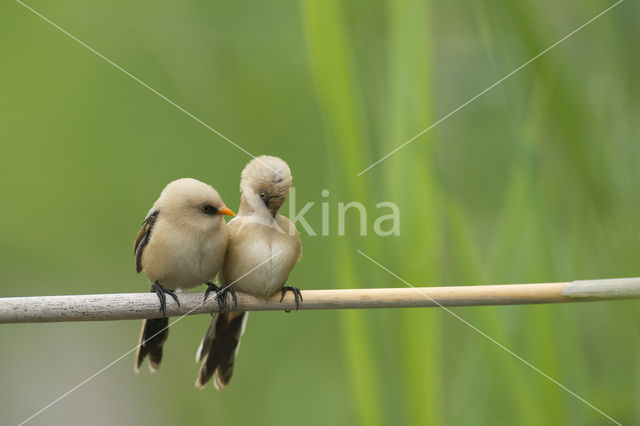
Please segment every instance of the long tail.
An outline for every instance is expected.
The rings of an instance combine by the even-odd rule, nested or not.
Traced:
[[[149,355],[150,368],[151,372],[155,372],[158,368],[162,358],[162,347],[168,336],[168,318],[147,319],[143,320],[138,346],[135,357],[134,372],[138,373],[141,365],[145,357]],[[155,285],[152,285],[151,292],[155,292]]]
[[[214,376],[214,384],[217,390],[222,390],[229,384],[233,371],[233,366],[238,350],[241,338],[244,333],[249,312],[234,312],[232,313],[222,313],[215,315],[209,328],[204,336],[196,355],[196,362],[202,362],[195,384],[197,389],[202,389],[207,382]]]
[[[149,319],[143,320],[139,343],[135,357],[134,372],[138,373],[141,365],[145,357],[149,355],[149,365],[151,372],[155,372],[158,368],[162,358],[162,347],[168,336],[168,318]]]

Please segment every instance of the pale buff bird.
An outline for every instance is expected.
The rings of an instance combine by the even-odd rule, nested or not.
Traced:
[[[160,299],[162,318],[144,320],[135,360],[134,372],[138,370],[145,357],[149,354],[150,368],[154,372],[158,367],[162,357],[162,347],[168,336],[168,320],[165,316],[167,293],[179,304],[175,289],[184,289],[207,283],[210,289],[218,290],[211,282],[222,267],[229,239],[227,226],[222,216],[235,214],[226,207],[216,190],[207,184],[191,178],[184,178],[173,181],[166,186],[148,214],[135,240],[134,249],[137,273],[144,271],[152,284],[151,291],[156,293]]]
[[[287,291],[293,291],[297,307],[302,299],[299,288],[284,286],[292,269],[301,256],[302,248],[297,230],[291,221],[278,213],[289,192],[292,178],[288,165],[280,158],[269,156],[260,156],[248,163],[241,175],[241,204],[237,216],[229,222],[230,240],[224,265],[219,275],[219,279],[222,285],[262,298],[268,298],[281,291],[281,301]],[[235,359],[249,312],[218,313],[214,318],[198,349],[195,361],[202,362],[195,385],[200,390],[213,375],[216,389],[221,390],[227,386],[231,378]]]

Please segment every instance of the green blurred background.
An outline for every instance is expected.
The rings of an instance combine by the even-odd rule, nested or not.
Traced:
[[[361,177],[358,172],[612,4],[604,1],[335,1],[226,2],[216,1],[32,1],[28,4],[255,155],[265,153],[284,157],[293,170],[297,206],[315,202],[306,219],[319,232],[322,201],[330,203],[330,237],[302,235],[304,255],[289,280],[303,289],[401,287],[405,286],[354,251],[360,249],[415,285],[454,285],[558,281],[640,275],[640,192],[639,6],[635,1],[622,4]],[[162,366],[156,375],[132,373],[133,355],[127,357],[34,419],[31,424],[240,424],[371,425],[404,424],[486,425],[607,424],[607,419],[440,309],[252,313],[230,388],[219,394],[211,386],[196,392],[194,353],[210,319],[206,316],[186,318],[171,329]],[[232,209],[239,205],[239,173],[249,157],[15,2],[0,3],[0,191],[0,296],[17,296],[147,291],[146,278],[135,274],[132,244],[143,218],[166,182],[186,175],[214,184]],[[602,302],[573,305],[459,308],[454,311],[623,424],[640,424],[640,310],[637,302]],[[139,321],[0,326],[0,410],[5,424],[16,424],[133,347],[139,334]],[[378,201],[395,201],[401,210],[401,236],[377,237],[371,231]],[[351,213],[345,237],[336,235],[337,203],[360,200],[369,210],[368,237],[359,236],[357,218]]]

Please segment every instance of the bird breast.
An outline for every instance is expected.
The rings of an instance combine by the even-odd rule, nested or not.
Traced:
[[[182,227],[176,227],[159,219],[154,228],[148,245],[143,252],[143,266],[147,275],[152,282],[157,281],[166,288],[172,289],[179,288],[190,288],[204,283],[213,279],[221,267],[228,242],[228,231],[225,226],[218,227],[210,232],[203,232]]]
[[[230,241],[224,265],[220,275],[221,281],[225,285],[233,284],[235,290],[251,294],[257,297],[267,298],[279,291],[285,283],[291,270],[297,261],[299,240],[297,234],[293,236],[282,230],[257,222],[236,218],[230,224]]]

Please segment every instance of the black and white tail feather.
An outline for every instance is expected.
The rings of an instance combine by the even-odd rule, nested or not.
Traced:
[[[214,384],[217,390],[222,390],[229,384],[233,371],[234,362],[237,355],[242,335],[244,334],[248,317],[248,312],[216,313],[199,347],[195,358],[201,365],[195,384],[196,389],[202,389],[209,380],[214,376]]]
[[[149,360],[149,367],[151,372],[156,372],[162,359],[163,349],[163,345],[167,339],[168,335],[168,318],[164,317],[163,318],[147,319],[143,320],[139,343],[135,357],[134,372],[137,374],[144,359],[148,354]]]

